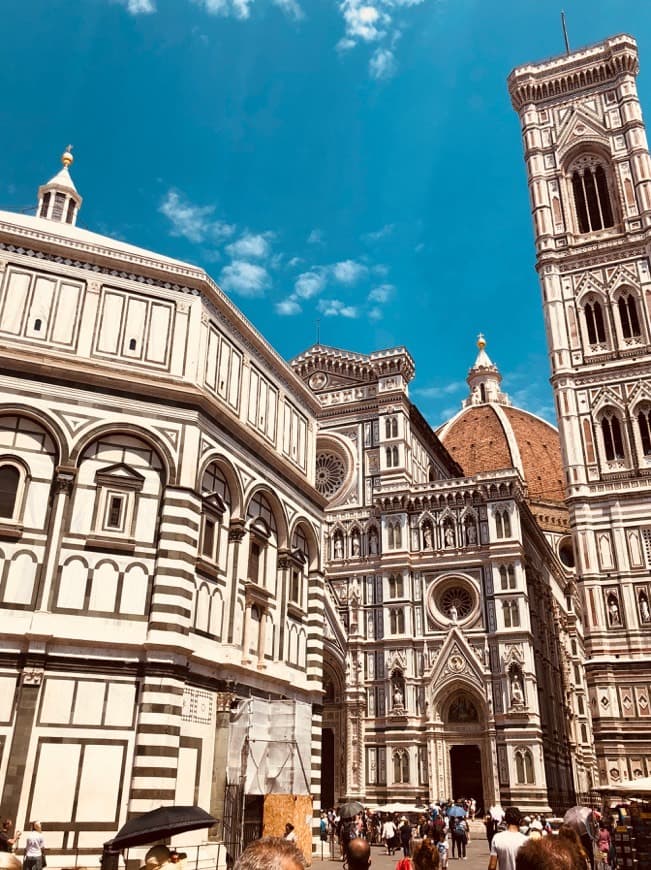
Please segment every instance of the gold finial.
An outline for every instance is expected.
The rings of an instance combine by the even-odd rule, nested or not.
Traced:
[[[486,345],[486,341],[483,334],[479,333],[477,341],[477,347],[481,350],[483,350]]]
[[[74,159],[72,153],[73,145],[69,144],[62,155],[61,160],[62,164],[66,167],[73,163]]]

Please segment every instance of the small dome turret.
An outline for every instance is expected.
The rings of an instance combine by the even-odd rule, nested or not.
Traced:
[[[40,187],[38,193],[39,199],[37,216],[58,222],[75,225],[78,212],[82,202],[82,198],[77,191],[70,175],[69,168],[73,161],[72,145],[68,145],[61,158],[63,166],[61,170],[45,184]]]
[[[480,333],[477,340],[478,354],[473,366],[469,371],[467,379],[471,394],[463,401],[463,407],[480,404],[497,403],[508,406],[512,403],[506,394],[501,392],[500,388],[502,377],[497,367],[491,360],[485,350],[486,342],[484,335]]]

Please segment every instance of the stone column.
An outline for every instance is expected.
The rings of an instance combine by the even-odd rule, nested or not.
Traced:
[[[235,697],[231,692],[217,692],[215,696],[216,711],[214,741],[214,749],[211,782],[210,807],[209,811],[218,820],[218,824],[212,827],[209,832],[209,839],[214,841],[223,838],[223,821],[225,805],[225,796],[230,716],[230,706]]]
[[[67,507],[77,472],[77,468],[58,466],[56,470],[52,487],[50,519],[47,534],[48,542],[47,555],[43,566],[36,604],[37,610],[50,611],[54,603],[53,598],[53,592],[54,578],[59,565],[59,557],[61,546],[61,539]]]

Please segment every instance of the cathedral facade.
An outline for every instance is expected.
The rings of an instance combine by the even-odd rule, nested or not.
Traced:
[[[511,404],[481,336],[462,409],[435,433],[409,397],[414,361],[403,346],[366,354],[315,345],[287,364],[201,269],[77,227],[81,199],[70,176],[68,151],[61,171],[39,190],[37,216],[0,212],[0,686],[0,807],[21,829],[37,816],[45,824],[52,867],[95,854],[129,816],[172,802],[203,805],[224,822],[209,837],[235,849],[243,831],[257,835],[292,806],[300,807],[302,844],[309,847],[309,812],[355,797],[370,805],[461,797],[557,812],[586,797],[594,785],[650,774],[651,480],[650,296],[651,168],[635,86],[638,53],[631,37],[616,37],[591,48],[513,71],[508,86],[522,120],[560,430]]]

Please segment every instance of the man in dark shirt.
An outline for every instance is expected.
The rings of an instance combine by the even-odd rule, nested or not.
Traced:
[[[12,852],[21,835],[21,832],[17,831],[13,837],[11,835],[13,827],[13,821],[7,818],[3,823],[2,827],[0,830],[0,852]]]

